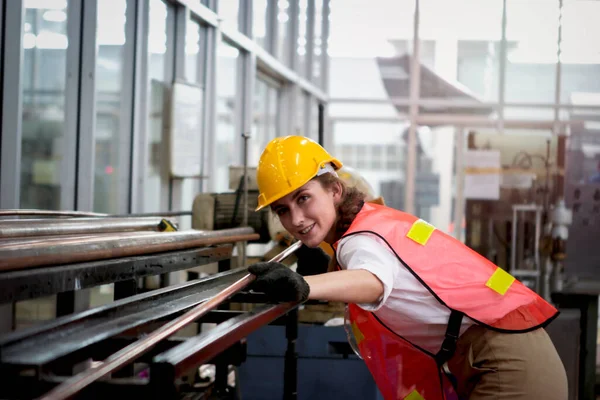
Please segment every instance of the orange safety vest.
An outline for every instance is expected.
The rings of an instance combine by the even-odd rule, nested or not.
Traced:
[[[390,400],[445,400],[458,398],[449,379],[442,370],[442,366],[454,353],[463,315],[493,330],[510,333],[528,332],[545,326],[558,315],[558,311],[551,305],[508,273],[449,235],[439,231],[426,222],[406,213],[383,206],[365,203],[353,222],[343,237],[361,233],[372,233],[383,239],[396,256],[436,299],[451,310],[446,336],[438,354],[433,354],[408,341],[387,327],[374,313],[368,312],[353,304],[349,304],[349,317],[354,338],[360,352],[385,399]],[[337,250],[338,240],[333,247]]]

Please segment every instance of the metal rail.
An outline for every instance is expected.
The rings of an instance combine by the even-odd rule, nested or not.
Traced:
[[[251,311],[231,318],[212,329],[195,337],[191,338],[167,351],[154,357],[150,375],[152,381],[160,381],[166,377],[178,377],[193,368],[212,359],[222,351],[248,335],[260,327],[269,323],[296,307],[298,303],[291,302],[274,305],[266,305],[255,308]]]
[[[248,274],[237,281],[206,302],[195,307],[180,317],[164,325],[147,336],[122,349],[109,357],[102,363],[79,374],[74,376],[41,397],[40,400],[59,400],[69,398],[95,381],[131,362],[151,349],[159,342],[167,338],[185,326],[206,314],[228,298],[248,286],[255,278],[253,274]],[[276,262],[280,261],[293,253],[301,246],[301,241],[294,244],[269,261]]]
[[[159,224],[163,218],[149,217],[147,218],[82,218],[31,220],[0,220],[0,239],[44,236],[85,234],[96,233],[131,232],[140,231],[159,231]]]
[[[127,331],[179,313],[208,300],[232,283],[248,273],[244,267],[210,276],[200,280],[187,282],[142,294],[136,295],[84,312],[66,316],[44,324],[0,337],[0,361],[4,366],[41,367],[59,358]]]
[[[35,239],[31,242],[0,244],[0,271],[28,268],[45,265],[55,265],[138,255],[185,249],[218,244],[257,240],[260,236],[251,228],[235,228],[216,231],[191,231],[148,233],[144,232],[136,233],[115,233],[82,238],[69,238],[59,237],[40,241]]]

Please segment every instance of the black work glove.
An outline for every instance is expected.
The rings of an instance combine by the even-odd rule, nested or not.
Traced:
[[[296,272],[303,276],[315,275],[327,272],[330,260],[330,258],[320,247],[312,248],[302,245],[295,253],[298,258]]]
[[[270,301],[275,302],[303,301],[307,300],[310,289],[303,277],[282,264],[277,262],[260,262],[252,265],[248,267],[248,271],[256,276],[256,279],[250,287],[253,291],[262,292],[266,294]]]

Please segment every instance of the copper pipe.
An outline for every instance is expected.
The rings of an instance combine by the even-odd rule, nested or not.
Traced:
[[[42,216],[65,217],[105,217],[109,214],[96,213],[92,212],[74,211],[63,211],[47,210],[25,209],[4,209],[0,211],[0,216]]]
[[[149,218],[82,218],[30,220],[0,220],[0,239],[9,238],[41,236],[82,234],[95,233],[120,232],[147,231],[157,231],[162,218],[151,217]]]
[[[12,243],[0,244],[0,271],[7,270],[22,269],[46,265],[55,265],[122,257],[169,251],[226,243],[257,240],[260,236],[251,228],[234,228],[215,231],[196,231],[162,232],[158,233],[148,232],[118,233],[71,238],[57,237],[41,241],[36,239],[24,240],[17,244]]]
[[[69,398],[93,382],[119,369],[152,349],[156,344],[172,335],[190,323],[203,316],[231,296],[247,287],[255,278],[253,274],[248,274],[229,286],[209,300],[196,306],[180,317],[169,322],[142,339],[136,341],[110,356],[101,363],[70,378],[42,396],[39,400],[60,400]],[[299,241],[269,261],[274,262],[279,262],[294,252],[302,245]]]

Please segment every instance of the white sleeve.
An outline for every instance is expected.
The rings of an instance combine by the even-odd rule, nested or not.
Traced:
[[[367,311],[377,311],[385,302],[392,291],[394,284],[396,275],[401,265],[398,259],[381,239],[373,235],[366,233],[362,233],[343,238],[339,243],[336,254],[337,260],[341,268],[351,270],[363,269],[369,271],[381,281],[384,287],[384,292],[381,298],[375,303],[363,304],[357,305]]]

